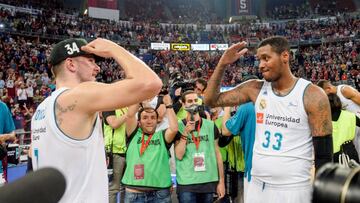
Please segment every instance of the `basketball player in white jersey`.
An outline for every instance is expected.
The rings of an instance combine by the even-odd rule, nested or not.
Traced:
[[[53,47],[49,60],[52,65],[52,70],[55,75],[56,89],[52,94],[39,105],[32,119],[32,162],[34,170],[45,167],[53,167],[60,170],[65,177],[67,185],[65,193],[59,202],[84,203],[100,202],[104,203],[108,202],[108,184],[104,145],[98,112],[122,108],[155,96],[161,90],[162,82],[158,77],[147,65],[124,49],[111,41],[99,38],[89,43],[83,39],[73,38],[59,42]],[[122,67],[126,74],[126,79],[110,84],[106,84],[95,82],[95,78],[101,69],[95,62],[94,55],[107,58],[112,58]]]
[[[332,85],[330,81],[324,80],[318,80],[320,81],[316,84],[319,86],[324,89],[327,94],[331,94],[331,93],[335,94],[339,97],[342,104],[342,109],[355,113],[360,119],[360,92],[359,92],[354,88],[348,85],[340,85],[336,86]]]
[[[325,163],[332,161],[332,128],[330,106],[325,92],[318,87],[303,79],[294,77],[290,70],[290,49],[288,41],[282,37],[271,37],[264,40],[259,44],[256,55],[260,62],[259,68],[265,80],[250,80],[229,91],[220,93],[220,84],[227,65],[234,63],[247,51],[245,42],[235,44],[225,51],[208,83],[208,87],[205,91],[205,104],[212,107],[221,106],[234,106],[251,101],[255,104],[256,116],[256,130],[252,166],[252,179],[248,186],[245,203],[311,203],[311,173],[314,145],[315,157],[315,167],[318,168]]]
[[[342,109],[355,113],[355,114],[359,119],[360,117],[360,92],[359,92],[354,88],[348,85],[340,85],[336,86],[332,85],[330,81],[324,80],[318,80],[320,81],[316,84],[319,86],[325,90],[325,91],[328,95],[332,93],[337,95],[340,99],[342,105]],[[360,156],[360,129],[358,126],[356,129],[356,136],[353,142],[355,146],[358,153],[359,158]]]

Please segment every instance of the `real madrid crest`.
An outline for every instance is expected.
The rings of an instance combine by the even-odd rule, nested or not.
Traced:
[[[266,107],[266,100],[265,99],[261,99],[259,104],[260,110],[264,110]]]

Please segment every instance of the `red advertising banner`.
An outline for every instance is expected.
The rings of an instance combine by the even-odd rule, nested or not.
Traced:
[[[117,6],[117,0],[88,0],[88,7],[104,8],[116,10],[118,9]]]
[[[236,2],[237,14],[240,15],[249,15],[251,14],[250,9],[251,11],[251,0],[235,0]]]

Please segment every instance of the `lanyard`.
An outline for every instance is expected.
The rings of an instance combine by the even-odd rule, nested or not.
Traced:
[[[142,134],[142,139],[140,151],[140,156],[144,153],[148,146],[151,139],[153,135],[154,134],[150,134],[147,141],[146,142],[145,144],[144,141],[144,131]]]
[[[198,135],[199,136],[195,137],[193,132],[191,133],[192,135],[192,139],[195,144],[196,148],[196,150],[198,150],[200,143],[200,130],[201,124],[201,120],[200,118],[197,128]]]

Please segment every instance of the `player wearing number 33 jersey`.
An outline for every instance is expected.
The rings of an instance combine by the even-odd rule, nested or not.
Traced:
[[[329,102],[324,91],[304,79],[295,77],[291,72],[290,63],[291,56],[290,45],[286,38],[279,36],[274,36],[265,39],[258,44],[256,56],[259,60],[259,68],[264,80],[250,80],[240,84],[233,89],[225,92],[220,92],[220,80],[229,64],[233,63],[247,51],[246,42],[237,43],[226,50],[222,56],[209,81],[207,89],[215,91],[205,91],[204,101],[207,106],[232,106],[241,104],[251,101],[255,104],[256,128],[252,165],[252,179],[247,188],[245,203],[311,203],[311,170],[314,156],[314,161],[316,170],[325,164],[332,161],[332,135],[331,112]]]
[[[307,114],[305,111],[303,102],[298,99],[303,97],[304,91],[310,82],[302,79],[298,79],[297,83],[291,91],[285,96],[279,96],[274,94],[271,87],[271,83],[265,81],[257,99],[255,104],[256,116],[256,135],[253,156],[253,166],[252,175],[256,178],[263,182],[276,185],[283,184],[292,184],[301,185],[310,183],[310,169],[312,165],[312,138],[310,128],[308,124]]]
[[[253,184],[259,184],[264,193],[269,188],[274,188],[284,186],[291,188],[298,189],[302,187],[310,192],[310,173],[312,165],[312,148],[313,146],[311,132],[308,122],[307,114],[305,110],[303,100],[298,98],[303,98],[304,92],[310,83],[303,79],[298,79],[292,90],[286,96],[278,96],[272,91],[271,83],[265,81],[256,100],[255,106],[256,114],[256,132],[253,156],[253,161],[252,176],[255,178]],[[306,195],[306,198],[310,198],[310,195]]]

